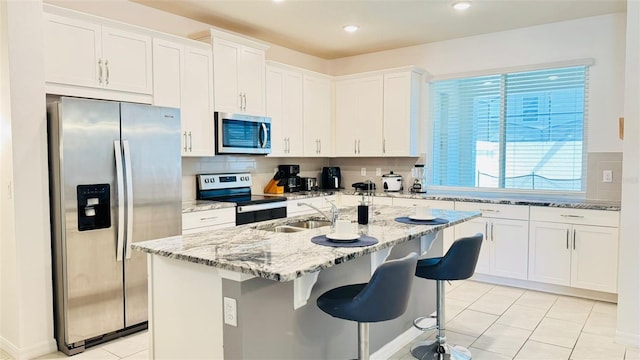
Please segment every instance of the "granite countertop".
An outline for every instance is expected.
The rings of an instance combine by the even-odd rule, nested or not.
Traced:
[[[236,207],[236,204],[232,202],[225,202],[202,200],[194,200],[192,201],[186,201],[182,203],[182,212],[187,213],[197,211],[203,211],[208,210],[228,208],[232,208]]]
[[[148,253],[252,275],[282,282],[286,282],[310,273],[414,239],[426,234],[433,233],[475,217],[479,217],[481,213],[473,212],[434,210],[434,215],[449,220],[449,224],[432,226],[402,224],[395,221],[396,217],[407,216],[407,208],[380,205],[373,208],[374,213],[368,225],[359,225],[359,232],[367,234],[380,240],[377,244],[366,247],[330,247],[314,244],[310,240],[313,236],[330,233],[329,226],[292,233],[278,233],[263,229],[314,217],[309,215],[238,226],[227,229],[142,242],[132,244],[132,248]],[[356,207],[341,209],[340,219],[356,219]]]
[[[433,200],[471,202],[513,205],[520,205],[541,206],[567,208],[598,210],[620,211],[620,201],[613,201],[591,200],[549,195],[550,196],[540,195],[506,195],[491,193],[461,193],[457,194],[437,193],[429,193],[425,194],[413,193],[407,191],[397,192],[392,192],[376,191],[372,196],[384,197]],[[348,195],[360,195],[361,191],[349,190],[341,190],[342,193]]]

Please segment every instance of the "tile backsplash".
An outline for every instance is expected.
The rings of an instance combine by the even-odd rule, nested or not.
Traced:
[[[299,164],[301,169],[300,176],[321,178],[321,169],[325,166],[340,166],[343,186],[347,189],[352,189],[351,185],[356,182],[371,180],[375,182],[377,189],[382,190],[382,177],[376,174],[376,169],[380,168],[382,174],[393,172],[402,176],[405,190],[411,185],[412,177],[412,169],[415,164],[425,164],[424,156],[408,158],[284,158],[247,155],[219,155],[214,157],[198,158],[182,157],[183,193],[183,200],[194,200],[196,191],[195,175],[200,173],[249,172],[253,175],[252,192],[257,194],[262,193],[265,186],[273,176],[279,164]],[[588,154],[587,187],[586,198],[592,200],[604,200],[617,201],[621,200],[622,152],[593,152]],[[602,170],[611,170],[613,175],[610,184],[602,181]],[[365,167],[366,175],[361,175],[361,169]]]

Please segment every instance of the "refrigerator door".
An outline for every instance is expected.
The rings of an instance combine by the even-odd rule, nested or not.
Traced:
[[[117,211],[114,142],[120,137],[119,103],[69,98],[62,98],[61,102],[50,107],[50,145],[52,172],[52,184],[53,248],[55,263],[56,312],[57,334],[59,345],[81,342],[72,347],[83,345],[83,340],[122,329],[124,323],[123,308],[123,265],[116,260],[117,226]],[[96,222],[98,216],[105,220]]]
[[[132,186],[126,190],[132,197],[128,198],[127,208],[132,209],[132,213],[127,213],[127,232],[125,251],[125,325],[128,327],[147,320],[147,273],[146,256],[143,252],[132,251],[129,247],[130,243],[172,236],[181,234],[181,204],[182,198],[180,113],[178,109],[166,108],[137,104],[121,103],[122,139],[127,182]]]

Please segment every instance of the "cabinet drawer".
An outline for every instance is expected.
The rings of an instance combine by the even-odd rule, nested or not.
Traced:
[[[235,208],[231,208],[217,209],[213,210],[197,211],[182,214],[182,227],[183,231],[188,230],[206,227],[218,227],[235,226]]]
[[[423,206],[428,206],[433,209],[437,209],[454,210],[454,202],[450,201],[437,200],[421,199],[399,198],[393,198],[393,206],[412,206],[416,205]]]
[[[487,203],[465,202],[455,202],[455,210],[466,211],[476,211],[481,212],[483,217],[492,218],[516,219],[523,220],[529,220],[529,206],[517,205],[491,204]]]
[[[556,222],[561,223],[590,225],[616,227],[619,226],[619,211],[590,210],[582,209],[560,208],[549,207],[531,206],[530,211],[531,221],[537,221]]]

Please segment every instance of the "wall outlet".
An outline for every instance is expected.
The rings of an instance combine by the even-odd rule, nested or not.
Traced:
[[[225,297],[223,298],[224,312],[224,323],[232,326],[237,327],[237,304],[236,299]]]
[[[361,176],[366,176],[366,168],[361,168]]]
[[[376,168],[376,176],[382,176],[382,172],[381,168]]]
[[[607,183],[611,183],[612,181],[612,170],[603,170],[602,177],[602,181]]]

